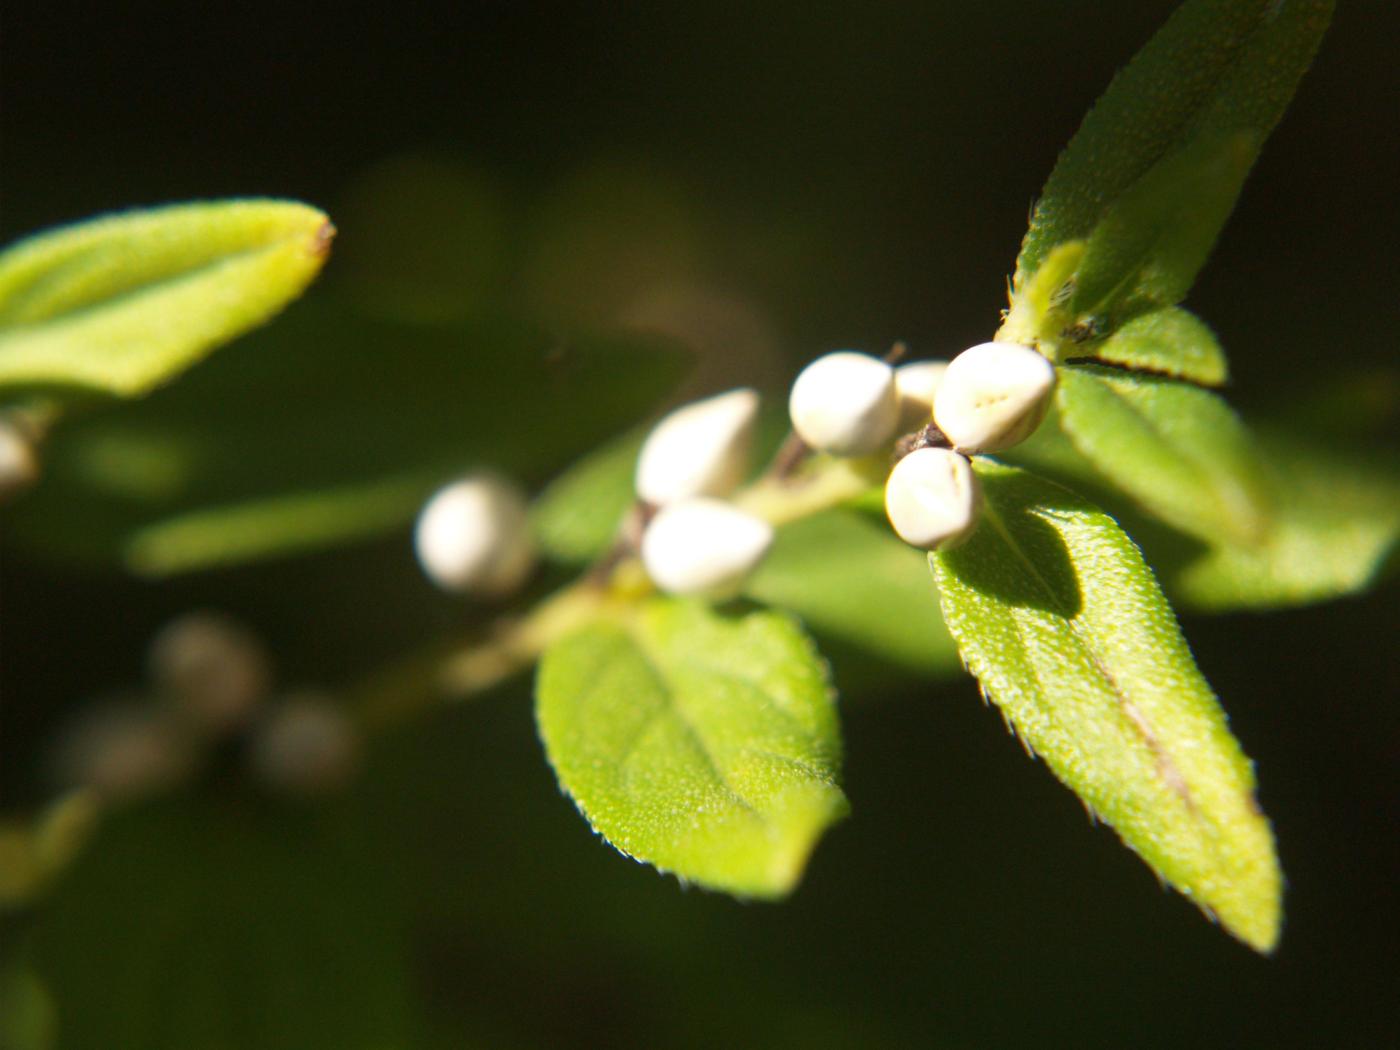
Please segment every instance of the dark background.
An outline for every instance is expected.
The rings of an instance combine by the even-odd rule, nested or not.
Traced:
[[[968,681],[851,692],[843,704],[853,816],[820,846],[803,888],[783,906],[740,904],[664,880],[596,842],[556,789],[534,736],[526,685],[434,717],[382,744],[353,795],[323,811],[285,811],[222,783],[116,821],[46,915],[0,926],[0,935],[40,945],[68,1046],[1378,1046],[1397,1021],[1397,621],[1394,591],[1286,613],[1183,618],[1187,635],[1257,768],[1289,881],[1286,932],[1276,957],[1261,960],[1197,917],[1022,753]],[[341,5],[8,4],[0,24],[0,236],[116,207],[195,197],[262,194],[302,198],[329,209],[341,233],[324,285],[360,294],[386,258],[413,272],[414,254],[392,232],[433,208],[380,211],[372,179],[397,157],[429,158],[489,192],[511,219],[488,230],[502,295],[550,320],[617,321],[657,277],[742,302],[745,338],[708,347],[704,374],[772,380],[824,349],[908,340],[918,353],[945,354],[990,336],[1031,200],[1087,106],[1173,7],[1172,3],[780,4],[751,5],[404,4],[358,14]],[[1296,102],[1269,144],[1189,305],[1213,324],[1231,355],[1236,404],[1278,415],[1335,377],[1394,368],[1396,333],[1396,7],[1345,3]],[[43,783],[33,755],[76,702],[139,679],[144,642],[161,622],[191,606],[218,605],[256,625],[277,652],[286,681],[333,683],[452,624],[460,613],[416,576],[403,535],[354,550],[156,585],[43,563],[7,547],[0,558],[0,783],[14,808],[36,803]],[[204,923],[177,946],[144,936],[173,898],[195,902]],[[204,946],[233,938],[232,964],[204,973]],[[478,263],[439,242],[425,251],[468,274]]]

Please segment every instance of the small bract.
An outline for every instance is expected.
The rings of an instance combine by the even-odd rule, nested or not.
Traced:
[[[980,484],[967,459],[959,453],[939,448],[923,448],[910,453],[895,466],[887,482],[885,496],[887,515],[897,534],[910,545],[927,550],[952,547],[966,539],[976,529],[981,503]]]
[[[497,596],[513,591],[532,570],[535,551],[528,531],[526,498],[516,486],[492,475],[473,475],[441,488],[425,505],[418,518],[415,531],[415,545],[418,559],[426,575],[437,585],[447,590]]]
[[[901,432],[923,427],[931,421],[933,404],[937,389],[949,365],[946,361],[931,360],[911,362],[895,368],[895,382],[900,405],[900,418],[898,428]]]
[[[934,397],[933,420],[955,448],[965,453],[994,452],[1010,448],[1030,436],[1046,415],[1056,381],[1055,367],[1036,350],[1016,344],[992,342],[976,345],[955,357],[946,370]]]
[[[718,599],[734,595],[745,577],[762,559],[773,541],[773,529],[767,522],[726,502],[707,497],[676,502],[662,509],[646,528],[641,543],[641,556],[648,575],[660,590],[675,595],[703,595]]]
[[[900,405],[893,368],[877,358],[853,351],[838,351],[814,360],[798,376],[791,390],[789,405],[792,426],[799,437],[812,449],[844,456],[863,455],[876,451],[893,437],[900,415]]]
[[[697,496],[727,496],[745,479],[760,399],[753,389],[741,388],[681,407],[665,417],[654,427],[640,451],[635,477],[635,488],[639,499],[660,506]]]

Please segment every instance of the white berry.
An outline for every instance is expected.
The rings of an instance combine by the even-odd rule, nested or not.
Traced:
[[[648,575],[661,591],[679,595],[702,594],[717,599],[736,593],[745,576],[759,564],[773,541],[773,529],[767,522],[724,501],[708,498],[698,498],[674,503],[662,509],[648,525],[641,541],[641,556]]]
[[[254,736],[249,756],[254,772],[266,786],[281,793],[307,798],[327,795],[345,787],[357,771],[361,748],[360,737],[342,707],[329,698],[315,693],[292,695],[277,705]]]
[[[663,418],[651,431],[640,452],[634,481],[638,498],[659,506],[698,496],[728,496],[745,478],[759,404],[757,392],[741,388],[681,407]]]
[[[1047,413],[1056,380],[1054,365],[1032,348],[1008,343],[984,343],[970,348],[953,359],[938,386],[933,405],[933,420],[955,448],[966,453],[994,452],[1010,448],[1031,435]]]
[[[798,376],[791,390],[789,408],[792,425],[798,436],[812,449],[844,456],[864,455],[876,451],[893,437],[900,415],[900,406],[893,369],[879,359],[852,351],[841,351],[826,355],[809,364]]]
[[[948,362],[931,360],[908,363],[895,368],[895,382],[900,405],[899,430],[903,432],[921,428],[931,422],[933,403],[937,389],[948,366]]]
[[[527,509],[523,494],[513,485],[489,475],[477,475],[449,484],[434,495],[419,514],[415,532],[415,545],[418,559],[427,577],[445,590],[481,593],[490,597],[508,593],[521,583],[533,567],[534,551],[528,528]]]
[[[895,466],[887,482],[885,493],[887,515],[897,534],[910,545],[927,550],[952,547],[966,539],[976,528],[981,502],[980,484],[967,459],[956,452],[939,448],[923,448],[910,453]]]
[[[152,680],[165,698],[172,702],[182,721],[201,735],[218,735],[244,726],[263,701],[271,679],[271,663],[262,643],[246,629],[219,614],[195,611],[168,623],[152,640],[147,663]]]

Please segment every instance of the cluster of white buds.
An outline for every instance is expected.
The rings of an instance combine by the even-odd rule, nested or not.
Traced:
[[[465,477],[446,486],[431,497],[420,512],[415,529],[415,550],[424,573],[444,590],[475,593],[488,597],[499,597],[516,589],[531,572],[536,557],[529,530],[525,497],[515,485],[494,476],[482,474]]]
[[[1048,410],[1056,379],[1055,367],[1035,349],[1013,344],[984,342],[957,355],[932,382],[932,423],[953,448],[919,447],[901,459],[890,474],[885,491],[887,515],[897,534],[909,544],[926,550],[946,549],[964,541],[976,528],[981,506],[981,488],[967,456],[1005,450],[1027,439],[1040,424]]]
[[[663,418],[653,429],[641,449],[635,476],[636,493],[651,517],[641,537],[640,552],[644,568],[658,588],[670,594],[701,595],[720,600],[737,592],[747,574],[760,562],[774,538],[770,524],[725,501],[746,476],[760,399],[753,390],[741,388],[681,407]]]

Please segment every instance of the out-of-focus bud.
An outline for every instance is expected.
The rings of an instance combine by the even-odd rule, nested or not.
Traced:
[[[488,597],[498,597],[509,593],[522,584],[533,568],[535,553],[528,526],[525,496],[514,484],[490,475],[472,475],[443,487],[426,504],[418,517],[415,534],[416,555],[427,577],[444,590],[475,593]]]
[[[959,453],[939,448],[923,448],[906,455],[894,468],[887,482],[885,495],[887,515],[896,532],[907,544],[926,550],[952,547],[966,539],[976,529],[981,503],[980,484],[967,459]]]
[[[955,448],[965,453],[994,452],[1010,448],[1031,436],[1046,414],[1056,382],[1055,367],[1036,350],[1015,344],[994,342],[976,345],[955,357],[946,370],[934,397],[933,420]]]
[[[100,703],[82,712],[57,742],[53,759],[54,777],[65,787],[87,788],[104,803],[120,804],[145,798],[176,786],[190,774],[195,764],[194,748],[167,712],[157,706],[137,701],[112,701]]]
[[[37,479],[39,466],[33,443],[25,429],[11,420],[0,417],[0,502],[27,487]]]
[[[721,500],[699,498],[673,503],[662,509],[644,530],[640,553],[647,573],[661,591],[679,595],[703,595],[718,599],[736,594],[745,576],[757,566],[774,540],[770,524]]]
[[[931,422],[933,403],[938,386],[948,366],[948,361],[913,361],[895,368],[895,382],[900,405],[899,432],[906,432],[921,428]]]
[[[892,438],[899,420],[900,408],[893,368],[879,359],[853,351],[841,351],[825,355],[812,362],[798,376],[790,393],[789,410],[794,430],[807,445],[816,450],[844,456],[864,455],[875,451]]]
[[[659,506],[699,496],[728,496],[743,480],[747,469],[759,403],[757,392],[741,388],[681,407],[663,418],[652,430],[640,452],[635,477],[636,494],[646,502]]]
[[[149,675],[161,694],[171,702],[181,718],[200,736],[217,736],[245,727],[264,699],[271,681],[271,663],[263,644],[249,631],[224,615],[199,611],[175,619],[160,630],[151,643],[148,658]]]
[[[359,768],[361,749],[360,736],[341,706],[326,696],[312,693],[290,695],[272,709],[253,737],[249,758],[254,773],[266,787],[279,793],[302,798],[324,797],[346,787]]]

